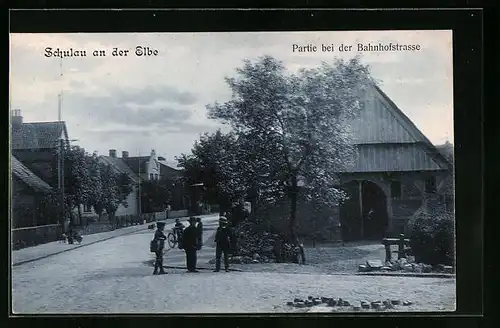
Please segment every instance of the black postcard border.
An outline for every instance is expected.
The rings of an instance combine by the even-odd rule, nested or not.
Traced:
[[[10,11],[10,33],[115,32],[162,32],[271,31],[384,30],[400,30],[421,29],[425,30],[446,29],[453,30],[455,148],[456,166],[457,259],[457,311],[453,314],[463,325],[467,320],[464,316],[475,316],[483,314],[483,236],[484,226],[483,203],[483,168],[484,164],[483,125],[483,65],[482,61],[483,43],[483,11],[478,9],[462,10],[445,9],[441,10],[280,10],[139,10],[14,10]],[[303,325],[313,318],[334,317],[317,314],[305,316],[279,315],[274,314],[264,315],[223,315],[230,318],[240,318],[234,326],[242,326],[250,319],[266,320],[271,317],[275,326],[276,321]],[[56,316],[66,322],[80,327],[85,323],[93,323],[96,319],[116,317],[115,323],[125,325],[136,321],[131,318],[145,319],[152,316],[164,320],[168,318],[158,314],[144,315],[124,315],[116,316]],[[422,325],[421,316],[437,315],[434,322],[442,321],[449,313],[415,313],[410,323]],[[335,320],[363,321],[374,318],[360,313],[355,318],[335,315]],[[384,320],[400,320],[411,314],[384,314]],[[200,317],[203,323],[215,322],[212,315],[189,316],[190,321]],[[169,317],[169,325],[181,318],[177,315]],[[17,319],[17,323],[33,319],[26,317]],[[38,315],[31,318],[47,318],[51,316]],[[182,320],[188,320],[188,316],[183,316]]]

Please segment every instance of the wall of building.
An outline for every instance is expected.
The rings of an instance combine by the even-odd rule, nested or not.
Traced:
[[[58,160],[56,151],[51,149],[43,149],[41,150],[12,150],[12,155],[14,156],[34,173],[52,186],[57,186],[57,164]]]

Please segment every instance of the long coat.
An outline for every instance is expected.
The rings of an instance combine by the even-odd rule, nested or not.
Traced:
[[[230,228],[228,227],[218,227],[216,233],[215,237],[215,241],[218,247],[225,249],[230,249],[232,245],[233,241],[233,234]]]
[[[183,235],[183,243],[184,249],[188,249],[197,248],[199,239],[198,236],[198,231],[196,227],[192,225],[190,225],[184,230]]]

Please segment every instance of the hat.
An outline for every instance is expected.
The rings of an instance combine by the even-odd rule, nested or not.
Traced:
[[[189,222],[196,221],[196,217],[190,217],[189,220]]]

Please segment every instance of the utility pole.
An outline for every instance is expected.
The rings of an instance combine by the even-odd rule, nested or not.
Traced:
[[[138,208],[139,216],[139,222],[142,218],[142,203],[141,184],[141,172],[140,168],[141,164],[140,155],[140,148],[138,151],[138,198],[139,210]]]
[[[61,85],[60,95],[59,93],[58,98],[58,121],[62,121],[62,103],[63,89]],[[62,85],[63,74],[62,63],[62,59],[61,57],[60,64],[60,77],[61,83]]]

